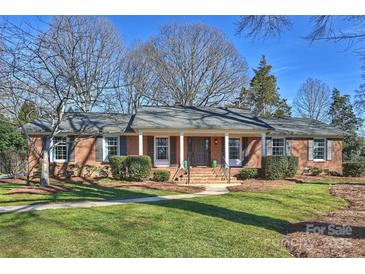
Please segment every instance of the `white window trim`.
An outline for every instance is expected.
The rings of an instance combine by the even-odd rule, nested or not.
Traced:
[[[107,153],[106,142],[106,138],[112,137],[116,137],[117,139],[117,155],[120,155],[120,140],[119,135],[104,135],[103,138],[103,162],[104,162],[108,163],[109,161]]]
[[[327,139],[325,138],[313,138],[313,153],[312,158],[313,156],[313,162],[325,162],[327,157],[326,156],[327,150],[326,152],[327,148],[326,146],[327,142]],[[323,154],[324,158],[322,159],[316,159],[314,156],[315,140],[324,140],[324,144],[323,149],[324,147],[324,152]]]
[[[69,148],[67,142],[67,136],[61,135],[62,136],[58,135],[59,136],[53,136],[51,139],[50,145],[51,145],[50,155],[49,156],[51,160],[51,162],[56,163],[64,163],[68,162],[69,150],[68,152]],[[54,138],[58,138],[59,137],[66,138],[66,159],[62,160],[60,159],[56,160],[55,157],[55,151]]]
[[[169,167],[170,165],[170,136],[154,136],[154,166],[157,167]],[[167,138],[168,140],[168,160],[158,160],[156,159],[157,153],[157,148],[156,139],[159,138]]]
[[[275,156],[285,156],[286,154],[286,138],[284,137],[280,137],[274,136],[276,137],[272,137],[272,155]],[[274,139],[282,139],[283,141],[283,154],[281,155],[274,155]]]
[[[242,137],[238,137],[230,136],[229,139],[239,139],[240,146],[239,147],[239,154],[238,154],[240,158],[238,159],[232,159],[232,163],[231,161],[230,154],[229,156],[230,160],[229,158],[229,166],[235,167],[242,166]],[[230,147],[228,143],[228,145],[228,150]],[[238,162],[236,161],[239,160]]]

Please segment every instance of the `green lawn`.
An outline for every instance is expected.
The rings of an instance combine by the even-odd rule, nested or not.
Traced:
[[[244,192],[182,200],[164,201],[147,204],[135,204],[85,209],[73,209],[49,210],[26,213],[0,215],[0,257],[289,257],[288,251],[278,243],[285,232],[285,228],[288,223],[315,217],[344,206],[345,202],[329,194],[327,185],[315,184],[298,184],[285,188],[268,190],[264,192]]]
[[[7,195],[6,193],[10,190],[19,187],[26,187],[22,185],[0,183],[0,206],[15,205],[20,205],[33,203],[52,202],[77,201],[84,200],[107,200],[124,199],[141,197],[176,194],[174,192],[145,189],[131,190],[120,188],[116,188],[104,186],[78,183],[66,183],[61,185],[72,187],[72,191],[61,192],[54,194],[45,195],[25,194],[13,194]]]

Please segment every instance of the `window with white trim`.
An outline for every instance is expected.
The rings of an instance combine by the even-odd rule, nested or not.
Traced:
[[[168,137],[157,137],[155,138],[156,152],[156,160],[168,160],[169,158],[168,152],[169,150],[168,144],[169,145]]]
[[[275,156],[280,156],[285,155],[285,139],[283,138],[273,138],[272,141],[272,155]]]
[[[108,137],[104,137],[104,146],[105,158],[103,159],[107,160],[112,156],[117,156],[119,153],[119,137],[117,136],[110,136]]]
[[[68,156],[67,158],[68,153],[67,148],[67,138],[65,137],[54,137],[53,139],[53,143],[54,149],[53,147],[54,155],[53,157],[55,161],[67,161]]]
[[[325,139],[314,139],[313,142],[313,160],[324,160],[325,158]]]
[[[240,139],[238,138],[229,138],[229,158],[232,159],[240,159],[240,155],[241,151],[240,150]]]

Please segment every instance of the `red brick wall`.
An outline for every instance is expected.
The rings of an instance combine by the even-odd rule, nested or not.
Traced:
[[[338,139],[332,141],[332,161],[325,161],[321,162],[311,161],[308,160],[308,139],[300,138],[302,139],[294,139],[292,146],[292,155],[299,158],[299,173],[301,173],[305,167],[317,167],[321,169],[327,169],[341,173],[342,173],[342,140]]]
[[[259,137],[249,137],[248,140],[248,155],[249,159],[246,165],[246,167],[259,168],[261,167],[262,149],[261,142],[261,138]]]
[[[127,136],[127,151],[128,155],[138,155],[139,153],[138,136]],[[144,151],[146,155],[147,153],[147,139],[148,138],[144,137]]]
[[[211,160],[216,160],[219,166],[221,164],[222,158],[222,137],[211,137],[210,144],[211,142]]]
[[[28,168],[31,175],[34,171],[35,173],[35,166],[38,162],[39,164],[40,154],[42,153],[42,149],[43,145],[42,136],[31,136],[28,142],[29,151],[30,151],[28,162]]]
[[[297,139],[293,139],[292,150],[292,155],[299,157],[299,172],[301,173],[305,167],[317,167],[323,169],[328,169],[342,173],[342,139],[333,140],[332,147],[332,160],[321,162],[308,161],[308,140],[303,138],[299,138]],[[95,137],[79,137],[74,140],[77,142],[75,149],[75,162],[69,162],[69,164],[77,164],[81,166],[89,165],[100,166],[103,164],[96,161],[95,144]],[[260,168],[261,164],[261,137],[249,137],[248,139],[249,159],[245,167],[251,167]],[[33,143],[36,148],[36,152],[31,153],[29,157],[29,170],[32,171],[35,164],[39,162],[39,154],[42,150],[42,136],[35,136],[30,139],[29,145]],[[211,159],[217,160],[218,164],[221,164],[222,138],[220,137],[211,137]],[[138,136],[127,136],[127,147],[128,155],[138,155]],[[178,135],[176,138],[176,163],[179,163],[180,157],[180,139]],[[67,164],[57,163],[56,174],[60,174],[60,172],[65,170]],[[185,142],[184,147],[184,159],[187,159],[188,147],[188,137],[184,137]],[[147,155],[148,148],[147,145],[147,136],[144,136],[143,140],[144,144],[144,154]],[[217,145],[215,142],[217,139]]]

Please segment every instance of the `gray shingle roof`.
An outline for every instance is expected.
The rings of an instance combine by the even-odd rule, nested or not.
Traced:
[[[245,110],[231,108],[211,107],[190,107],[172,106],[170,107],[144,107],[139,110],[136,115],[132,115],[105,113],[67,113],[60,126],[60,130],[64,133],[83,134],[117,133],[132,132],[136,129],[216,129],[239,130],[265,131],[270,135],[309,136],[314,137],[318,136],[329,137],[342,137],[347,134],[342,131],[323,123],[309,119],[301,118],[281,118],[283,119],[257,117]],[[49,132],[50,128],[46,121],[37,120],[25,126],[29,134],[33,134]]]
[[[249,112],[243,110],[230,108],[208,107],[201,108],[197,107],[187,107],[176,106],[172,107],[142,107],[137,113],[133,121],[133,127],[138,128],[151,129],[155,128],[160,129],[227,129],[250,130],[248,129],[265,130],[270,129],[270,126],[263,121],[254,116]]]
[[[125,132],[130,130],[129,125],[131,116],[123,114],[101,113],[79,113],[75,112],[73,113],[66,113],[62,122],[61,123],[59,128],[62,133],[72,133],[93,134],[97,134],[102,132],[107,133],[118,133]],[[44,120],[37,120],[24,126],[29,134],[39,133],[50,132],[50,127],[48,122]]]
[[[318,136],[329,137],[343,137],[347,134],[341,130],[340,130],[329,125],[312,119],[302,118],[260,118],[264,121],[272,126],[274,130],[269,133],[271,135],[284,135],[303,136],[314,137]]]

